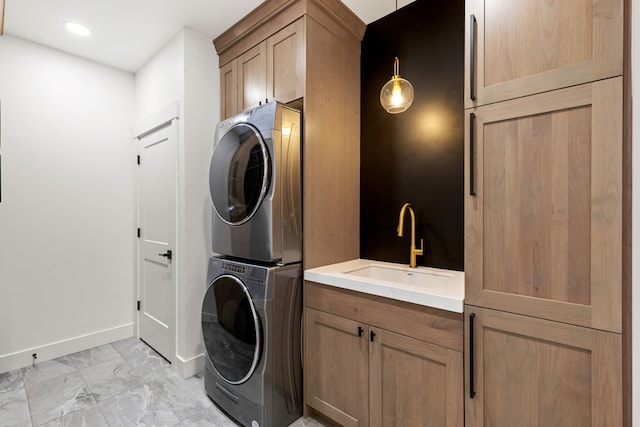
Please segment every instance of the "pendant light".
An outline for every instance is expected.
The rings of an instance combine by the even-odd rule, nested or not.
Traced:
[[[388,113],[395,114],[403,112],[409,108],[413,101],[414,95],[413,87],[410,82],[399,76],[399,61],[397,57],[395,57],[394,64],[394,75],[382,88],[380,94],[380,102],[382,106]]]

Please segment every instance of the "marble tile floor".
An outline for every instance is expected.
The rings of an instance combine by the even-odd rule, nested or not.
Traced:
[[[205,426],[236,427],[234,423],[209,400],[204,391],[202,374],[184,380],[174,373],[168,363],[143,342],[134,337],[97,347],[6,373],[0,373],[0,427],[68,427],[85,426],[89,427],[180,426],[200,427]],[[321,423],[313,419],[299,418],[291,427],[324,427]]]

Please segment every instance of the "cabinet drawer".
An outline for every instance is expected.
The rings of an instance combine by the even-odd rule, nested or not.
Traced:
[[[458,351],[462,351],[463,341],[463,319],[461,313],[455,313],[423,306],[319,284],[312,282],[306,281],[304,293],[305,306],[340,316],[380,328],[419,339],[428,342]]]

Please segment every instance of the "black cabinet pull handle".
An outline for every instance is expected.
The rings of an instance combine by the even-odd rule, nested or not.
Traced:
[[[159,256],[167,258],[169,260],[173,259],[172,258],[172,252],[171,250],[167,250],[166,252],[162,254],[158,254]]]
[[[472,400],[475,396],[474,371],[474,325],[475,313],[471,313],[469,316],[469,375],[469,379],[470,397]]]
[[[475,139],[476,117],[475,113],[470,113],[469,130],[469,196],[476,196],[475,181]]]
[[[358,326],[358,337],[362,337],[363,331],[365,330],[360,326]]]
[[[374,338],[376,335],[374,331],[371,331],[370,334],[370,341],[373,342],[374,340]]]
[[[475,71],[476,51],[475,53],[476,36],[475,38],[477,22],[474,14],[470,14],[470,36],[469,59],[469,78],[470,100],[476,100],[475,78]]]

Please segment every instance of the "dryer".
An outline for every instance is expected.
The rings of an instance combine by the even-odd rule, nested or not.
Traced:
[[[212,227],[212,244],[214,252],[244,259],[276,263],[282,265],[302,261],[301,166],[301,116],[299,111],[274,101],[249,110],[221,122],[216,127],[215,143],[210,164],[209,182],[211,199],[213,204]]]
[[[220,407],[243,426],[257,427],[288,426],[302,415],[302,374],[301,355],[302,269],[300,263],[280,266],[242,262],[222,257],[214,257],[209,260],[208,285],[202,308],[202,327],[206,352],[205,365],[205,389],[210,398]]]

